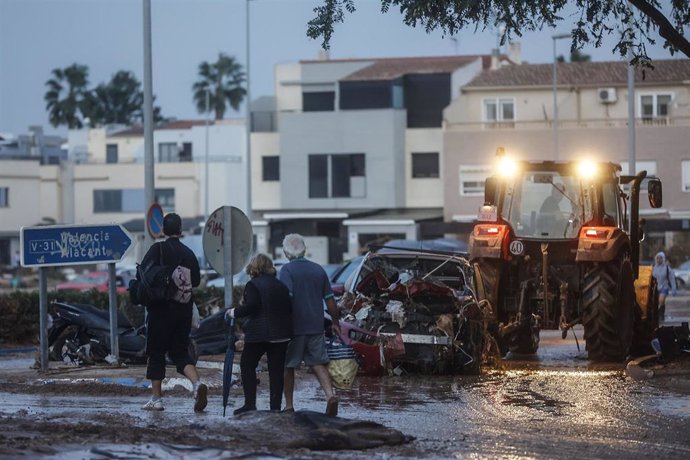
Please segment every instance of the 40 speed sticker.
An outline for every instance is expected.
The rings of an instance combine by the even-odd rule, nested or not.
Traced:
[[[522,255],[524,251],[524,246],[522,242],[522,241],[517,240],[510,242],[509,249],[510,253],[514,255]]]

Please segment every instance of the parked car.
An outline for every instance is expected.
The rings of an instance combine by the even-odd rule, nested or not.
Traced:
[[[367,374],[414,372],[434,374],[479,373],[484,348],[485,314],[472,291],[473,281],[470,266],[466,258],[451,253],[443,254],[418,251],[391,250],[380,252],[370,252],[362,257],[345,284],[345,292],[338,304],[342,312],[341,327],[341,339],[353,347],[360,357],[362,371]]]
[[[244,285],[248,282],[250,278],[248,274],[243,270],[233,276],[233,286]],[[224,276],[220,276],[211,280],[206,283],[206,287],[211,287],[224,288],[225,284],[225,280]]]
[[[87,291],[93,289],[95,289],[100,292],[108,292],[109,273],[105,271],[96,271],[76,276],[70,281],[57,284],[56,290],[68,290]],[[126,293],[128,288],[125,284],[122,276],[116,276],[116,293],[121,294]]]
[[[676,283],[678,288],[684,288],[690,285],[690,260],[689,260],[682,263],[678,268],[674,269],[674,273],[676,278]]]

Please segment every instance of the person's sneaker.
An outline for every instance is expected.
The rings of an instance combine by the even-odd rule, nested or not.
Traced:
[[[206,384],[200,383],[197,387],[194,396],[194,402],[195,400],[194,409],[195,412],[202,412],[207,405],[207,400],[208,388]]]
[[[333,396],[328,399],[325,413],[327,416],[336,417],[338,413],[338,398],[334,396]]]
[[[145,403],[142,407],[143,410],[154,411],[160,411],[164,410],[162,399],[152,399]]]
[[[247,406],[245,405],[233,411],[233,415],[239,415],[243,413],[252,411],[256,411],[256,407],[252,406]]]

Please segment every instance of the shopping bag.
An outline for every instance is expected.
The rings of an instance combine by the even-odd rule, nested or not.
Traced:
[[[359,369],[359,365],[356,359],[357,355],[352,347],[343,343],[339,338],[335,337],[331,339],[326,339],[326,350],[330,360],[327,367],[332,380],[333,386],[339,389],[348,389],[352,387],[357,373]]]

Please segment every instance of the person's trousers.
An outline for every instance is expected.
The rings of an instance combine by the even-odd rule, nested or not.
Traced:
[[[146,347],[146,352],[148,359],[147,365],[146,378],[152,380],[161,380],[165,377],[166,353],[175,364],[178,372],[182,375],[184,367],[194,363],[188,353],[192,311],[191,304],[179,304],[171,301],[170,305],[152,307],[148,309],[146,323],[147,328]]]
[[[256,368],[262,356],[266,353],[268,366],[270,397],[270,410],[280,410],[281,406],[284,383],[284,370],[286,353],[288,341],[275,343],[269,342],[253,342],[245,343],[240,362],[241,376],[245,400],[245,406],[250,407],[256,407],[256,393],[257,387]]]

